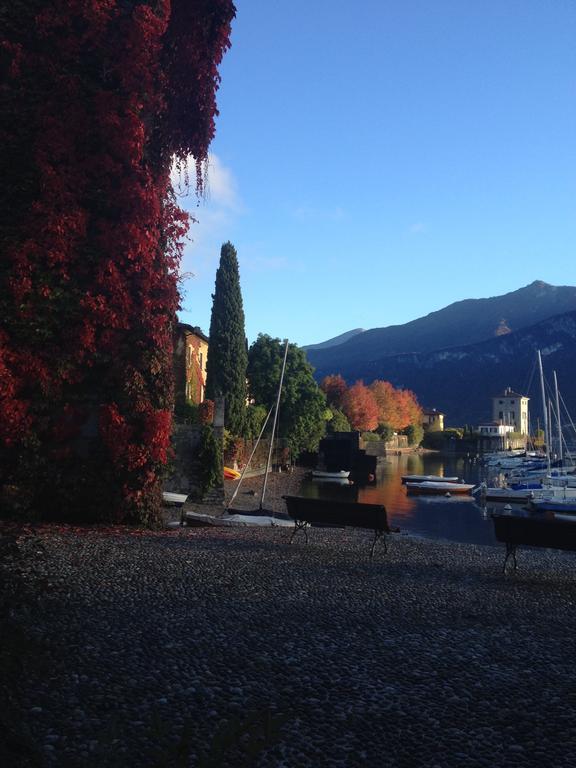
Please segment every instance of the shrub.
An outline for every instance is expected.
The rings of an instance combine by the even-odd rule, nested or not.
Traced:
[[[175,407],[174,418],[177,423],[184,424],[196,424],[200,423],[199,412],[199,405],[188,402],[180,402]]]
[[[408,438],[408,445],[419,445],[422,441],[424,435],[424,431],[421,425],[417,424],[411,424],[406,428],[405,433]]]
[[[214,429],[208,425],[204,425],[202,432],[198,456],[200,463],[200,485],[203,496],[210,490],[221,486],[223,482],[223,464],[222,447],[219,443],[214,433]]]

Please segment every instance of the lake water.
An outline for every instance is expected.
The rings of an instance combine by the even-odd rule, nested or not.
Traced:
[[[454,497],[409,495],[400,480],[403,474],[419,474],[449,476],[458,476],[468,483],[476,484],[485,479],[486,469],[475,461],[432,454],[416,455],[388,456],[379,466],[375,484],[365,486],[345,485],[328,482],[320,482],[310,479],[305,481],[301,491],[303,495],[324,498],[384,504],[387,509],[389,524],[400,528],[402,532],[419,535],[424,537],[476,544],[496,544],[493,525],[488,511],[476,504],[473,497]]]

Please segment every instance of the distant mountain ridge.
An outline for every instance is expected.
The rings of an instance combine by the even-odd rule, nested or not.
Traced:
[[[308,359],[314,367],[318,378],[339,372],[347,378],[364,378],[368,375],[365,371],[366,364],[390,355],[412,352],[416,353],[475,343],[527,327],[554,315],[576,310],[576,286],[552,286],[541,281],[536,281],[527,286],[504,295],[483,299],[468,299],[454,303],[442,309],[402,325],[367,330],[336,346],[307,350]]]
[[[306,353],[318,380],[329,374],[339,373],[350,383],[362,378],[367,384],[376,378],[389,380],[393,385],[413,389],[422,405],[445,411],[449,425],[490,418],[491,396],[506,386],[521,389],[525,377],[533,365],[536,349],[541,348],[564,381],[561,385],[566,397],[576,405],[576,287],[550,285],[541,281],[536,281],[523,288],[497,297],[460,301],[403,325],[367,330],[335,346],[309,348]]]
[[[364,329],[358,328],[347,332],[323,342],[302,347],[305,351],[323,349],[337,346],[360,334],[365,332]]]
[[[436,408],[446,414],[448,425],[477,424],[482,421],[491,419],[491,398],[508,386],[531,397],[530,411],[534,421],[537,416],[542,420],[539,384],[535,363],[537,350],[541,351],[546,378],[551,381],[552,371],[556,371],[563,399],[572,415],[576,415],[576,315],[576,311],[554,316],[527,328],[475,344],[420,353],[406,353],[390,356],[367,364],[365,380],[382,379],[390,381],[393,385],[414,391],[422,405]]]

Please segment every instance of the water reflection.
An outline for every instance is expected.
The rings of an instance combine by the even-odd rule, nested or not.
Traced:
[[[446,476],[456,475],[469,483],[478,483],[485,479],[484,468],[476,462],[461,458],[446,457],[436,454],[390,456],[378,468],[376,483],[368,486],[344,485],[306,480],[302,488],[303,495],[320,498],[385,504],[390,525],[397,526],[404,532],[429,537],[478,544],[492,544],[496,542],[492,522],[486,510],[477,505],[472,496],[456,497],[408,495],[405,486],[400,482],[403,474],[420,474]]]

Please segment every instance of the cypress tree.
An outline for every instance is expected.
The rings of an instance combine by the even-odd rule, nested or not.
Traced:
[[[209,350],[207,362],[206,397],[213,400],[219,396],[225,397],[225,425],[234,435],[243,435],[245,424],[247,390],[246,385],[247,353],[244,322],[245,323],[236,250],[231,243],[227,242],[222,246],[220,261],[216,276],[209,335]]]

